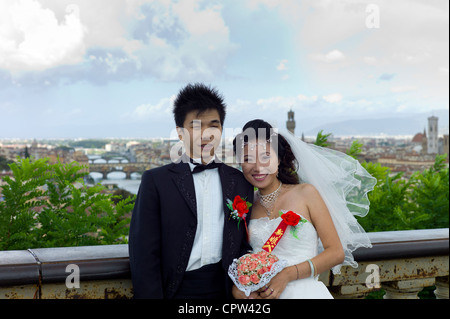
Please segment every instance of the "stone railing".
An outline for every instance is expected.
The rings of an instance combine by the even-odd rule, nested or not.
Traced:
[[[101,299],[132,298],[133,294],[130,273],[127,245],[105,245],[80,247],[33,249],[17,251],[0,251],[0,299],[26,298],[47,299],[61,298],[66,299],[89,298]],[[320,280],[326,284],[335,298],[363,298],[371,291],[382,289],[386,291],[384,298],[418,298],[416,294],[425,287],[434,286],[436,298],[449,299],[449,228],[442,229],[368,233],[373,243],[373,248],[356,250],[354,255],[358,263],[358,268],[342,267],[340,274],[324,273],[320,275]]]
[[[356,250],[354,256],[358,263],[358,268],[343,267],[340,274],[334,275],[329,271],[322,274],[320,278],[329,288],[335,298],[363,298],[370,292],[380,288],[385,290],[384,299],[418,299],[418,293],[425,287],[436,286],[434,293],[437,299],[449,299],[449,228],[441,229],[400,231],[369,233],[374,248]]]

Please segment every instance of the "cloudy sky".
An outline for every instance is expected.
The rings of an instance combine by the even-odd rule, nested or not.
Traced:
[[[173,130],[172,102],[179,89],[189,82],[203,82],[218,88],[225,95],[228,111],[225,126],[237,129],[250,119],[263,118],[281,126],[285,125],[287,111],[292,108],[295,112],[298,134],[326,123],[351,119],[381,118],[416,113],[428,113],[449,108],[449,0],[231,0],[225,1],[177,0],[0,0],[0,138],[103,137],[168,137]]]

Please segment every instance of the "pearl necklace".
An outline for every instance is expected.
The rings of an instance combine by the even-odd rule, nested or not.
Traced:
[[[274,206],[276,200],[279,195],[282,186],[282,182],[280,180],[280,184],[278,188],[273,192],[269,194],[263,195],[258,189],[258,192],[259,200],[261,204],[266,210],[266,214],[270,217],[272,213],[272,210]]]

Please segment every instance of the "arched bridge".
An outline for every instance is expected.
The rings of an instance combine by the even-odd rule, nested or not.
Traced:
[[[89,173],[93,172],[97,172],[103,174],[103,179],[106,179],[108,174],[112,172],[120,171],[125,173],[128,180],[132,173],[142,173],[146,170],[152,169],[152,168],[161,166],[162,165],[151,163],[89,163]]]

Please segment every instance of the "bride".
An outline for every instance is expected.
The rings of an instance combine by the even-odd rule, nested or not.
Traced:
[[[279,258],[287,260],[287,266],[262,288],[251,294],[249,298],[286,299],[312,299],[333,298],[327,288],[318,278],[318,274],[330,269],[337,274],[343,263],[357,267],[351,252],[360,247],[371,247],[370,241],[362,228],[353,215],[363,216],[368,213],[369,205],[366,193],[374,188],[376,180],[362,168],[358,161],[340,152],[304,143],[289,132],[279,133],[268,123],[262,120],[254,120],[247,123],[233,142],[236,159],[241,163],[244,176],[257,190],[248,227],[250,244],[255,251],[260,250],[282,221],[280,214],[291,211],[300,216],[301,223],[297,224],[294,229],[287,229],[272,252]],[[234,287],[233,294],[235,298],[247,298],[244,293]]]

